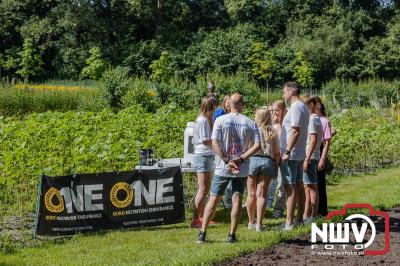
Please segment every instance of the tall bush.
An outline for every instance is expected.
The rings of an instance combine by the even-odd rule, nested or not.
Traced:
[[[118,109],[120,108],[122,103],[121,100],[131,86],[131,80],[128,75],[129,69],[125,67],[116,67],[105,71],[101,80],[100,87],[104,97],[108,103],[111,108]]]

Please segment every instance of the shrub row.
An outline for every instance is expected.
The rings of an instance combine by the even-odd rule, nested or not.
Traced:
[[[370,171],[376,168],[398,163],[400,159],[400,152],[399,148],[400,138],[400,110],[395,108],[375,110],[377,109],[357,108],[338,114],[332,116],[331,123],[337,130],[337,134],[333,139],[330,152],[330,158],[335,168],[332,176],[339,175]]]
[[[69,110],[90,111],[102,111],[106,106],[118,110],[134,105],[140,105],[150,112],[154,113],[164,105],[172,103],[185,110],[197,109],[202,99],[207,94],[207,79],[199,77],[196,82],[189,82],[176,79],[172,79],[167,83],[129,77],[126,68],[118,67],[105,72],[101,81],[96,83],[96,87],[76,89],[78,87],[47,85],[21,85],[13,86],[5,84],[0,84],[0,114],[6,116],[21,115],[51,111],[65,112]],[[251,109],[261,104],[261,99],[259,89],[255,83],[242,74],[231,76],[225,76],[217,74],[210,74],[208,80],[214,80],[219,101],[222,101],[223,96],[230,93],[238,92],[245,96],[246,106]],[[74,89],[68,90],[69,87]]]
[[[370,80],[362,82],[351,82],[341,81],[336,79],[322,86],[321,92],[323,95],[330,109],[335,112],[345,109],[349,109],[359,107],[364,107],[385,108],[400,101],[400,82],[398,81]]]

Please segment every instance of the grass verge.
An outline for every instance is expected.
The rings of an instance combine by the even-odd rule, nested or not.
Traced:
[[[87,235],[78,235],[68,239],[60,241],[54,240],[45,242],[39,247],[21,249],[9,255],[0,254],[0,264],[9,265],[74,265],[78,264],[85,265],[99,264],[106,265],[189,265],[210,264],[238,256],[244,253],[271,246],[279,242],[309,232],[309,227],[300,228],[290,232],[282,233],[276,228],[282,223],[283,219],[276,220],[267,218],[266,223],[271,229],[261,234],[246,229],[247,217],[243,218],[238,230],[238,237],[240,241],[234,245],[229,245],[224,242],[228,233],[229,219],[229,212],[220,209],[217,215],[219,224],[208,231],[209,244],[199,245],[194,243],[198,230],[188,228],[184,224],[139,230],[111,231]],[[375,174],[360,176],[353,176],[342,179],[340,183],[328,186],[328,194],[330,209],[337,209],[342,207],[344,203],[369,203],[376,207],[388,208],[400,203],[400,197],[397,193],[400,189],[400,183],[398,179],[400,168],[379,170]],[[268,211],[268,216],[272,215]]]

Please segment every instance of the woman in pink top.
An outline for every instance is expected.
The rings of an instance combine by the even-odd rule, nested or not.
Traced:
[[[329,150],[331,138],[332,138],[330,122],[326,115],[325,107],[322,101],[319,97],[315,97],[317,102],[315,108],[315,112],[319,117],[323,127],[323,135],[321,147],[320,146],[321,151],[321,155],[320,160],[318,166],[318,170],[317,174],[318,180],[317,186],[318,185],[319,198],[318,211],[318,215],[326,216],[328,213],[327,205],[326,182],[326,162]]]

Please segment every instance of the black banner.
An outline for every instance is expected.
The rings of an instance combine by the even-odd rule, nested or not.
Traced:
[[[75,176],[52,177],[42,176],[41,192],[39,206],[39,211],[36,229],[38,235],[66,235],[78,232],[88,232],[97,230],[152,226],[178,223],[184,221],[185,216],[182,175],[179,167],[171,167],[156,169],[113,173],[91,174],[79,174]]]

